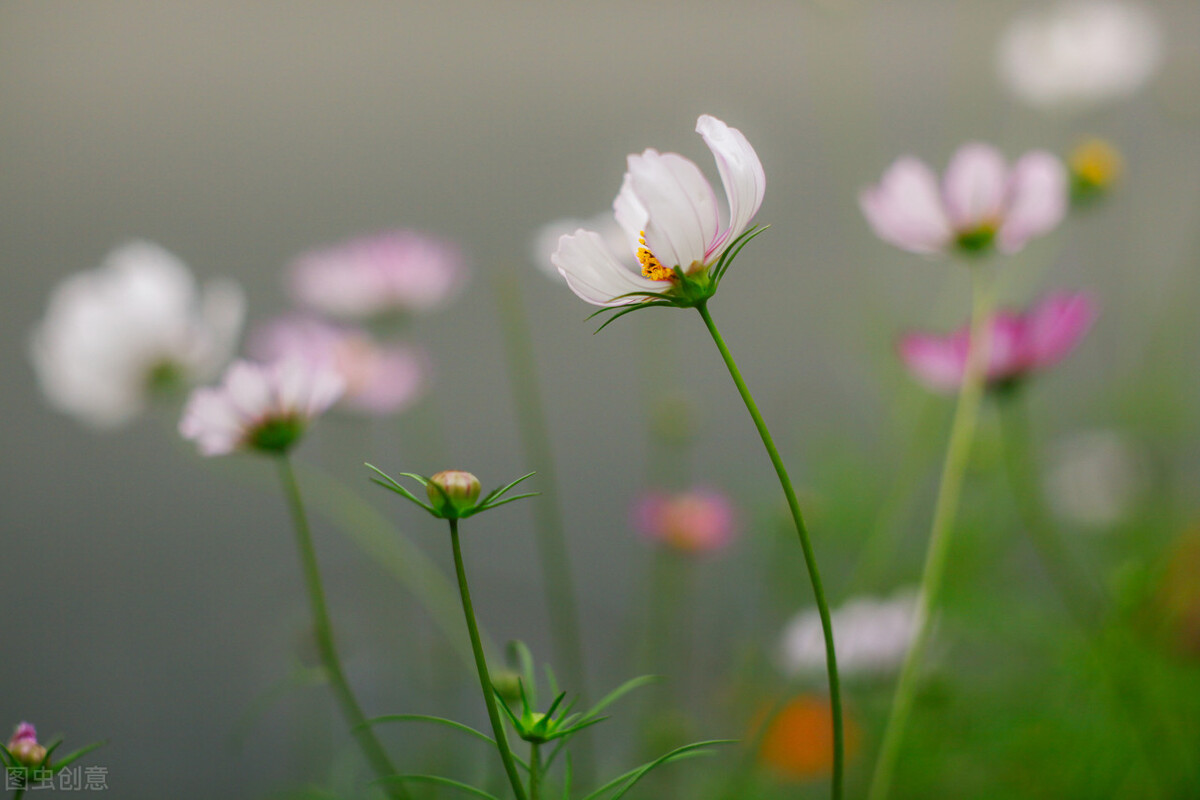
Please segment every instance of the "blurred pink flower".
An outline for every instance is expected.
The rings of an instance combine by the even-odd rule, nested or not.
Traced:
[[[1026,314],[999,312],[991,320],[991,338],[986,376],[989,385],[996,386],[1018,380],[1030,373],[1053,365],[1069,354],[1089,330],[1098,313],[1097,306],[1089,295],[1082,293],[1057,293],[1049,296]],[[964,327],[950,335],[908,334],[899,343],[899,353],[906,366],[921,381],[936,391],[951,392],[959,388],[965,371],[970,338],[969,327]]]
[[[722,228],[715,190],[696,164],[682,155],[647,149],[641,155],[629,155],[623,184],[614,203],[615,221],[624,230],[627,253],[632,253],[640,266],[640,275],[625,265],[625,255],[616,255],[602,234],[581,228],[560,238],[552,261],[574,292],[586,302],[601,306],[618,306],[646,302],[646,296],[623,296],[631,292],[671,293],[679,287],[674,268],[679,267],[684,275],[703,275],[746,230],[761,205],[765,190],[765,174],[755,151],[740,131],[709,115],[700,116],[696,128],[714,155],[727,199],[728,219]]]
[[[310,420],[324,412],[341,397],[345,384],[343,378],[332,368],[293,357],[266,365],[242,361],[235,362],[227,371],[220,387],[196,389],[184,409],[179,428],[182,437],[195,441],[202,454],[209,456],[228,454],[238,450],[255,450],[276,453],[284,453],[298,441]]]
[[[671,494],[660,492],[651,492],[642,497],[635,506],[633,514],[635,527],[650,540],[684,553],[693,554],[711,553],[723,548],[732,540],[735,530],[734,508],[729,498],[723,493],[714,489],[698,488],[684,492]]]
[[[924,163],[912,157],[900,157],[885,173],[880,183],[860,193],[860,207],[878,237],[906,251],[923,254],[943,254],[952,249],[968,252],[981,252],[993,248],[1008,254],[1021,250],[1031,238],[1050,232],[1062,219],[1067,208],[1068,184],[1066,171],[1059,159],[1045,150],[1026,153],[1010,168],[999,151],[988,144],[972,143],[962,146],[953,157],[939,186],[936,174]]]
[[[249,350],[254,358],[266,362],[295,357],[310,363],[331,368],[341,376],[346,386],[340,405],[352,410],[374,415],[394,414],[406,408],[420,396],[427,384],[428,370],[426,359],[418,348],[397,344],[379,344],[363,329],[331,324],[312,317],[292,316],[278,319],[258,328],[250,337]]]
[[[431,310],[449,301],[464,285],[467,275],[464,259],[458,247],[447,241],[406,230],[399,230],[355,239],[302,255],[290,266],[290,288],[295,301],[308,309],[342,319],[361,319],[388,313],[417,313]]]

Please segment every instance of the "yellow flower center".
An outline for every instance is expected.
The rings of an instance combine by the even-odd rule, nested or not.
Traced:
[[[1098,139],[1090,139],[1079,145],[1070,155],[1070,166],[1073,173],[1088,184],[1098,187],[1107,187],[1119,177],[1123,166],[1121,157],[1117,150],[1107,143]]]
[[[675,275],[673,270],[663,265],[647,246],[644,231],[640,231],[639,240],[640,245],[636,251],[636,256],[641,267],[642,275],[652,280],[663,281],[669,281],[674,279]]]

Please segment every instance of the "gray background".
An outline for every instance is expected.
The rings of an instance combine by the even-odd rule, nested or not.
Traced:
[[[1048,117],[1009,101],[992,76],[993,40],[1021,3],[854,3],[227,2],[0,3],[0,408],[0,538],[0,727],[26,718],[76,744],[112,740],[91,762],[106,765],[117,798],[251,796],[320,774],[321,736],[335,718],[320,690],[303,692],[264,715],[240,748],[229,740],[246,706],[288,670],[306,618],[285,512],[266,465],[245,459],[203,463],[174,433],[174,412],[156,413],[113,435],[95,435],[44,405],[26,357],[28,335],[53,285],[130,237],[147,237],[180,255],[201,277],[232,275],[247,288],[251,322],[285,308],[279,270],[302,249],[390,226],[411,226],[459,239],[472,256],[476,280],[454,307],[415,326],[439,366],[435,400],[402,421],[369,428],[330,419],[300,454],[365,487],[365,458],[394,471],[463,466],[493,485],[523,471],[488,278],[507,268],[521,275],[558,457],[594,675],[614,676],[646,553],[627,526],[627,505],[645,477],[646,394],[639,377],[658,367],[692,399],[706,430],[694,453],[694,474],[772,504],[772,477],[731,384],[694,314],[629,319],[593,338],[588,306],[531,267],[530,236],[543,221],[604,210],[618,189],[625,155],[651,146],[691,156],[712,176],[710,156],[692,129],[698,113],[712,113],[744,131],[764,162],[769,186],[759,220],[772,225],[732,270],[712,308],[802,483],[821,457],[856,452],[884,483],[919,393],[892,362],[892,339],[902,327],[957,325],[967,286],[960,270],[897,252],[874,240],[856,208],[855,194],[905,151],[941,166],[962,140],[989,139],[1013,155],[1035,145],[1064,150],[1085,130],[1111,137],[1131,163],[1126,189],[1105,208],[1028,250],[1008,276],[1007,295],[1023,302],[1043,286],[1094,287],[1106,310],[1093,336],[1061,373],[1038,388],[1038,412],[1059,432],[1124,422],[1180,441],[1185,486],[1196,489],[1196,337],[1200,8],[1188,0],[1158,4],[1172,46],[1161,76],[1135,100],[1079,120]],[[467,674],[430,668],[436,636],[392,580],[324,524],[318,542],[352,678],[372,711],[423,711],[477,719]],[[548,652],[526,509],[513,508],[473,524],[469,547],[483,619],[499,639],[517,635]],[[735,623],[748,579],[733,569],[706,568],[705,610],[714,633]],[[387,498],[369,494],[445,565],[440,527]],[[1170,380],[1162,413],[1147,423],[1131,403],[1151,364]]]

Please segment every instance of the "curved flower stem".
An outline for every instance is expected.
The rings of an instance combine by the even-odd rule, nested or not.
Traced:
[[[844,751],[844,735],[840,686],[830,612],[810,539],[795,492],[786,469],[754,399],[741,375],[740,371],[712,318],[704,302],[696,307],[715,343],[753,421],[776,472],[787,501],[800,542],[822,625],[825,645],[833,729],[832,800],[841,800],[843,793]]]
[[[939,491],[935,504],[930,537],[915,615],[916,634],[902,666],[869,793],[868,800],[885,800],[889,792],[908,718],[914,704],[918,673],[928,641],[930,617],[938,603],[965,472],[974,438],[984,388],[993,299],[993,277],[985,265],[979,265],[972,272],[973,298],[968,356],[941,475]]]
[[[513,756],[508,743],[506,731],[497,706],[492,684],[474,613],[460,545],[457,519],[448,519],[456,571],[466,623],[468,628],[482,692],[499,754],[517,800],[528,800]]]
[[[395,776],[396,771],[380,742],[376,737],[346,679],[334,644],[332,628],[327,609],[315,551],[294,471],[287,456],[277,458],[280,477],[293,520],[299,552],[313,617],[313,629],[319,655],[329,679],[332,691],[351,730],[369,764],[379,779]],[[386,782],[382,787],[389,797],[399,800],[408,800],[409,795],[401,785]]]

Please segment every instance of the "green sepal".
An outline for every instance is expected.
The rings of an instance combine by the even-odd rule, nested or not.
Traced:
[[[429,512],[437,515],[436,510],[430,505],[420,500],[406,488],[373,464],[365,463],[365,466],[379,475],[383,479],[371,478],[372,482],[398,494]]]
[[[711,271],[712,279],[718,284],[736,257],[749,242],[768,229],[770,225],[755,225],[745,231],[728,246],[717,263]]]
[[[635,311],[650,307],[676,307],[675,303],[667,300],[657,301],[658,300],[631,305],[623,308],[615,313],[611,316],[593,332],[593,335],[597,334],[617,319]]]

